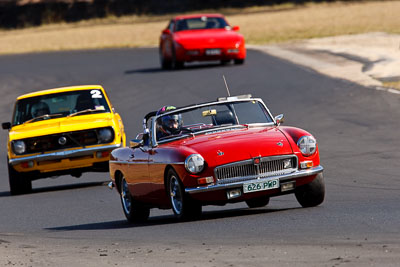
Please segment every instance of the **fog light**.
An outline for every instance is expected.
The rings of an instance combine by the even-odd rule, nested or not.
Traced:
[[[23,168],[32,168],[34,166],[34,162],[33,161],[30,161],[26,162],[22,162],[21,165]]]
[[[303,169],[305,169],[313,167],[313,162],[311,161],[304,161],[300,163],[300,167]]]
[[[230,53],[239,53],[239,49],[228,49],[227,52]]]
[[[97,158],[101,158],[108,157],[110,153],[109,151],[98,151],[100,152],[96,152],[96,156]]]
[[[236,198],[241,196],[242,192],[241,189],[235,189],[227,191],[227,198],[230,199]]]
[[[286,159],[284,160],[283,161],[284,169],[287,169],[292,167],[292,160],[290,159]]]
[[[201,185],[212,183],[214,182],[214,180],[212,176],[208,176],[210,177],[206,177],[198,178],[198,184]]]
[[[293,190],[295,187],[295,181],[290,181],[292,182],[282,183],[281,184],[281,192]]]

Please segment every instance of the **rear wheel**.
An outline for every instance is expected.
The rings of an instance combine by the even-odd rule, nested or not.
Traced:
[[[132,223],[143,222],[147,220],[149,216],[150,212],[150,209],[144,207],[138,203],[135,202],[134,199],[129,190],[128,185],[124,177],[122,175],[120,186],[121,186],[120,191],[121,202],[123,209],[125,215],[128,221]]]
[[[246,60],[242,59],[235,59],[234,62],[234,64],[239,65],[244,64],[244,61]]]
[[[251,199],[245,201],[249,208],[256,208],[263,207],[267,205],[268,205],[270,198],[266,196],[264,196],[260,197]]]
[[[296,198],[302,207],[312,207],[320,205],[324,200],[325,192],[325,187],[323,175],[321,172],[311,183],[296,188],[295,193]]]
[[[181,220],[186,220],[195,219],[200,217],[202,212],[202,206],[198,203],[197,203],[192,200],[185,194],[184,187],[178,176],[174,170],[170,169],[168,172],[167,187],[168,193],[170,197],[171,206],[174,213],[177,218]]]
[[[8,164],[9,180],[10,191],[11,195],[16,195],[30,193],[32,190],[32,181],[26,176],[21,173],[16,171],[10,164]]]

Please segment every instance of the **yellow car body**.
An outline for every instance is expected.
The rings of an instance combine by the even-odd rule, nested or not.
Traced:
[[[11,194],[28,193],[32,188],[32,180],[68,174],[78,177],[84,172],[91,171],[108,171],[108,164],[110,152],[116,148],[125,146],[126,140],[123,123],[119,114],[115,112],[103,87],[99,85],[65,87],[39,91],[19,96],[16,102],[12,122],[3,123],[2,127],[9,130],[8,145],[8,163],[10,188]]]

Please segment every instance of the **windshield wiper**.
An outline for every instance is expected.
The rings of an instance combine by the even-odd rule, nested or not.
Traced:
[[[82,110],[71,114],[66,117],[71,117],[82,114],[87,113],[89,113],[97,111],[105,111],[101,109],[84,109],[86,110]]]
[[[58,113],[56,114],[47,114],[36,117],[24,122],[23,124],[24,124],[36,121],[42,119],[50,119],[50,118],[63,115],[64,114]]]

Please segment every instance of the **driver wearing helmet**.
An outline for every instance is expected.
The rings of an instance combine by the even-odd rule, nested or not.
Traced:
[[[163,116],[157,119],[157,139],[158,139],[172,135],[176,135],[180,133],[181,131],[182,122],[182,118],[180,114],[172,114],[164,116]],[[158,111],[156,115],[160,115],[169,111],[175,110],[177,108],[173,106],[165,106],[158,110]]]
[[[31,109],[31,114],[32,118],[34,118],[48,114],[50,114],[49,106],[46,103],[42,102],[38,102],[33,105]]]

